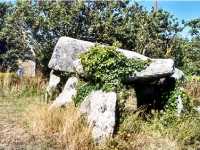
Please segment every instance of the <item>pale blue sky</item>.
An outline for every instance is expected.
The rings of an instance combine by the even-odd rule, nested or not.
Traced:
[[[200,0],[199,1],[195,0],[197,1],[181,0],[173,0],[175,1],[169,0],[157,0],[158,4],[158,8],[161,8],[168,11],[169,12],[179,19],[182,20],[182,19],[187,20],[196,18],[200,17]],[[152,1],[148,0],[136,0],[138,3],[142,5],[149,10],[151,9],[153,2],[153,0]]]
[[[157,0],[158,4],[158,8],[164,9],[165,10],[171,13],[174,17],[178,18],[179,22],[181,23],[182,20],[188,21],[189,20],[197,18],[200,18],[200,0]],[[135,1],[144,6],[147,10],[151,10],[153,4],[153,0],[135,0]],[[182,34],[184,37],[188,37],[189,36],[188,31],[188,29],[185,29],[182,33]]]

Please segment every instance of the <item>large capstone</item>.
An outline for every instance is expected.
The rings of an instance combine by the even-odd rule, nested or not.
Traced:
[[[150,65],[140,72],[133,73],[132,77],[131,75],[129,79],[130,80],[144,79],[155,78],[160,78],[169,76],[173,74],[174,70],[174,61],[171,59],[152,59]]]
[[[80,111],[85,114],[87,115],[88,122],[90,126],[91,128],[92,126],[92,135],[94,139],[97,143],[101,143],[102,142],[107,138],[111,136],[112,136],[114,130],[116,117],[115,119],[116,104],[117,96],[115,92],[104,92],[100,90],[98,91],[94,91],[89,94],[82,103],[80,107]]]
[[[61,37],[58,41],[53,52],[51,59],[49,63],[49,67],[55,70],[77,73],[81,76],[85,76],[80,60],[78,60],[80,54],[87,51],[89,48],[95,45],[95,43],[90,42],[71,38],[67,37]],[[133,72],[130,76],[129,80],[132,81],[139,79],[140,79],[160,78],[172,75],[174,72],[174,61],[171,59],[151,59],[145,56],[135,52],[127,50],[121,49],[116,49],[123,54],[128,58],[143,60],[150,60],[151,62],[149,66],[145,69],[140,72]]]
[[[152,59],[150,65],[145,68],[145,69],[140,72],[133,72],[129,77],[127,80],[129,81],[144,80],[160,78],[171,76],[174,72],[174,61],[171,59]],[[84,72],[83,67],[80,60],[75,60],[73,64],[75,70],[78,75],[87,77],[87,74]]]
[[[55,47],[51,58],[49,64],[48,63],[49,68],[51,68],[55,70],[71,72],[74,72],[73,65],[73,61],[77,59],[80,53],[86,51],[89,47],[94,46],[95,43],[93,43],[85,41],[75,39],[67,37],[60,37]]]
[[[76,87],[78,83],[78,78],[74,77],[70,77],[67,81],[65,85],[63,90],[56,99],[51,105],[49,109],[50,111],[52,108],[56,108],[67,104],[68,103],[72,102],[74,97],[76,96],[77,90],[76,92]]]
[[[90,42],[76,39],[68,37],[60,37],[54,49],[52,56],[48,65],[49,67],[55,70],[71,72],[74,72],[73,66],[73,62],[78,59],[79,55],[83,52],[87,51],[91,47],[95,45],[95,43]],[[133,58],[137,59],[146,60],[149,58],[138,53],[132,51],[120,49],[117,50],[121,52],[128,58]]]

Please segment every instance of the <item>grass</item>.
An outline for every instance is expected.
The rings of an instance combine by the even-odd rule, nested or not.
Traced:
[[[186,91],[192,99],[193,100],[193,104],[196,105],[200,105],[200,77],[192,76],[194,77],[190,77],[188,80],[188,82],[186,82],[185,87],[184,87]]]
[[[41,75],[34,78],[26,78],[22,80],[14,78],[6,78],[6,81],[1,79],[0,91],[2,92],[0,96],[0,148],[6,149],[56,149],[79,150],[111,150],[109,149],[117,150],[146,150],[159,149],[163,150],[196,149],[200,149],[200,115],[195,112],[191,112],[180,117],[175,116],[169,113],[155,113],[150,116],[146,114],[145,120],[140,114],[144,112],[141,110],[134,113],[130,113],[119,125],[119,127],[112,138],[108,139],[107,142],[102,145],[95,145],[91,137],[91,131],[77,107],[70,105],[64,108],[56,109],[48,112],[48,104],[43,103],[43,98],[46,82]],[[199,82],[195,81],[190,81],[185,84],[185,89],[190,96],[192,97],[199,98],[198,94]]]
[[[90,130],[87,125],[84,118],[80,115],[79,111],[72,105],[65,108],[57,109],[53,110],[49,112],[48,110],[48,106],[43,105],[43,106],[39,105],[37,106],[31,106],[28,110],[27,116],[27,120],[34,134],[37,135],[43,136],[47,138],[50,137],[52,138],[55,144],[58,147],[62,149],[79,150],[83,150],[92,149],[95,147],[91,138],[91,134]]]

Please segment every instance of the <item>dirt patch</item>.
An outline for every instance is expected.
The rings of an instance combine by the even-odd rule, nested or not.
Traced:
[[[50,141],[44,141],[43,139],[31,134],[31,130],[30,132],[24,123],[23,116],[23,115],[26,105],[30,102],[26,99],[18,99],[18,100],[13,97],[0,97],[0,150],[4,150],[29,149],[43,149],[48,147],[48,142]],[[21,101],[20,103],[18,102]]]

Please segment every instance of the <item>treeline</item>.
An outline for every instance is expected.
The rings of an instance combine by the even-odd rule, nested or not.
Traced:
[[[170,13],[163,10],[153,11],[153,8],[150,12],[138,4],[127,1],[43,1],[17,1],[15,4],[0,2],[0,68],[2,72],[8,69],[15,70],[17,67],[16,63],[18,59],[35,59],[39,68],[45,72],[49,71],[47,65],[52,53],[54,47],[59,37],[64,36],[68,36],[84,40],[108,44],[118,42],[122,48],[138,52],[147,56],[157,58],[174,58],[177,67],[183,69],[186,73],[200,75],[200,19],[195,19],[180,25],[178,20],[171,15]],[[185,39],[179,33],[186,27],[191,29],[191,40]]]

